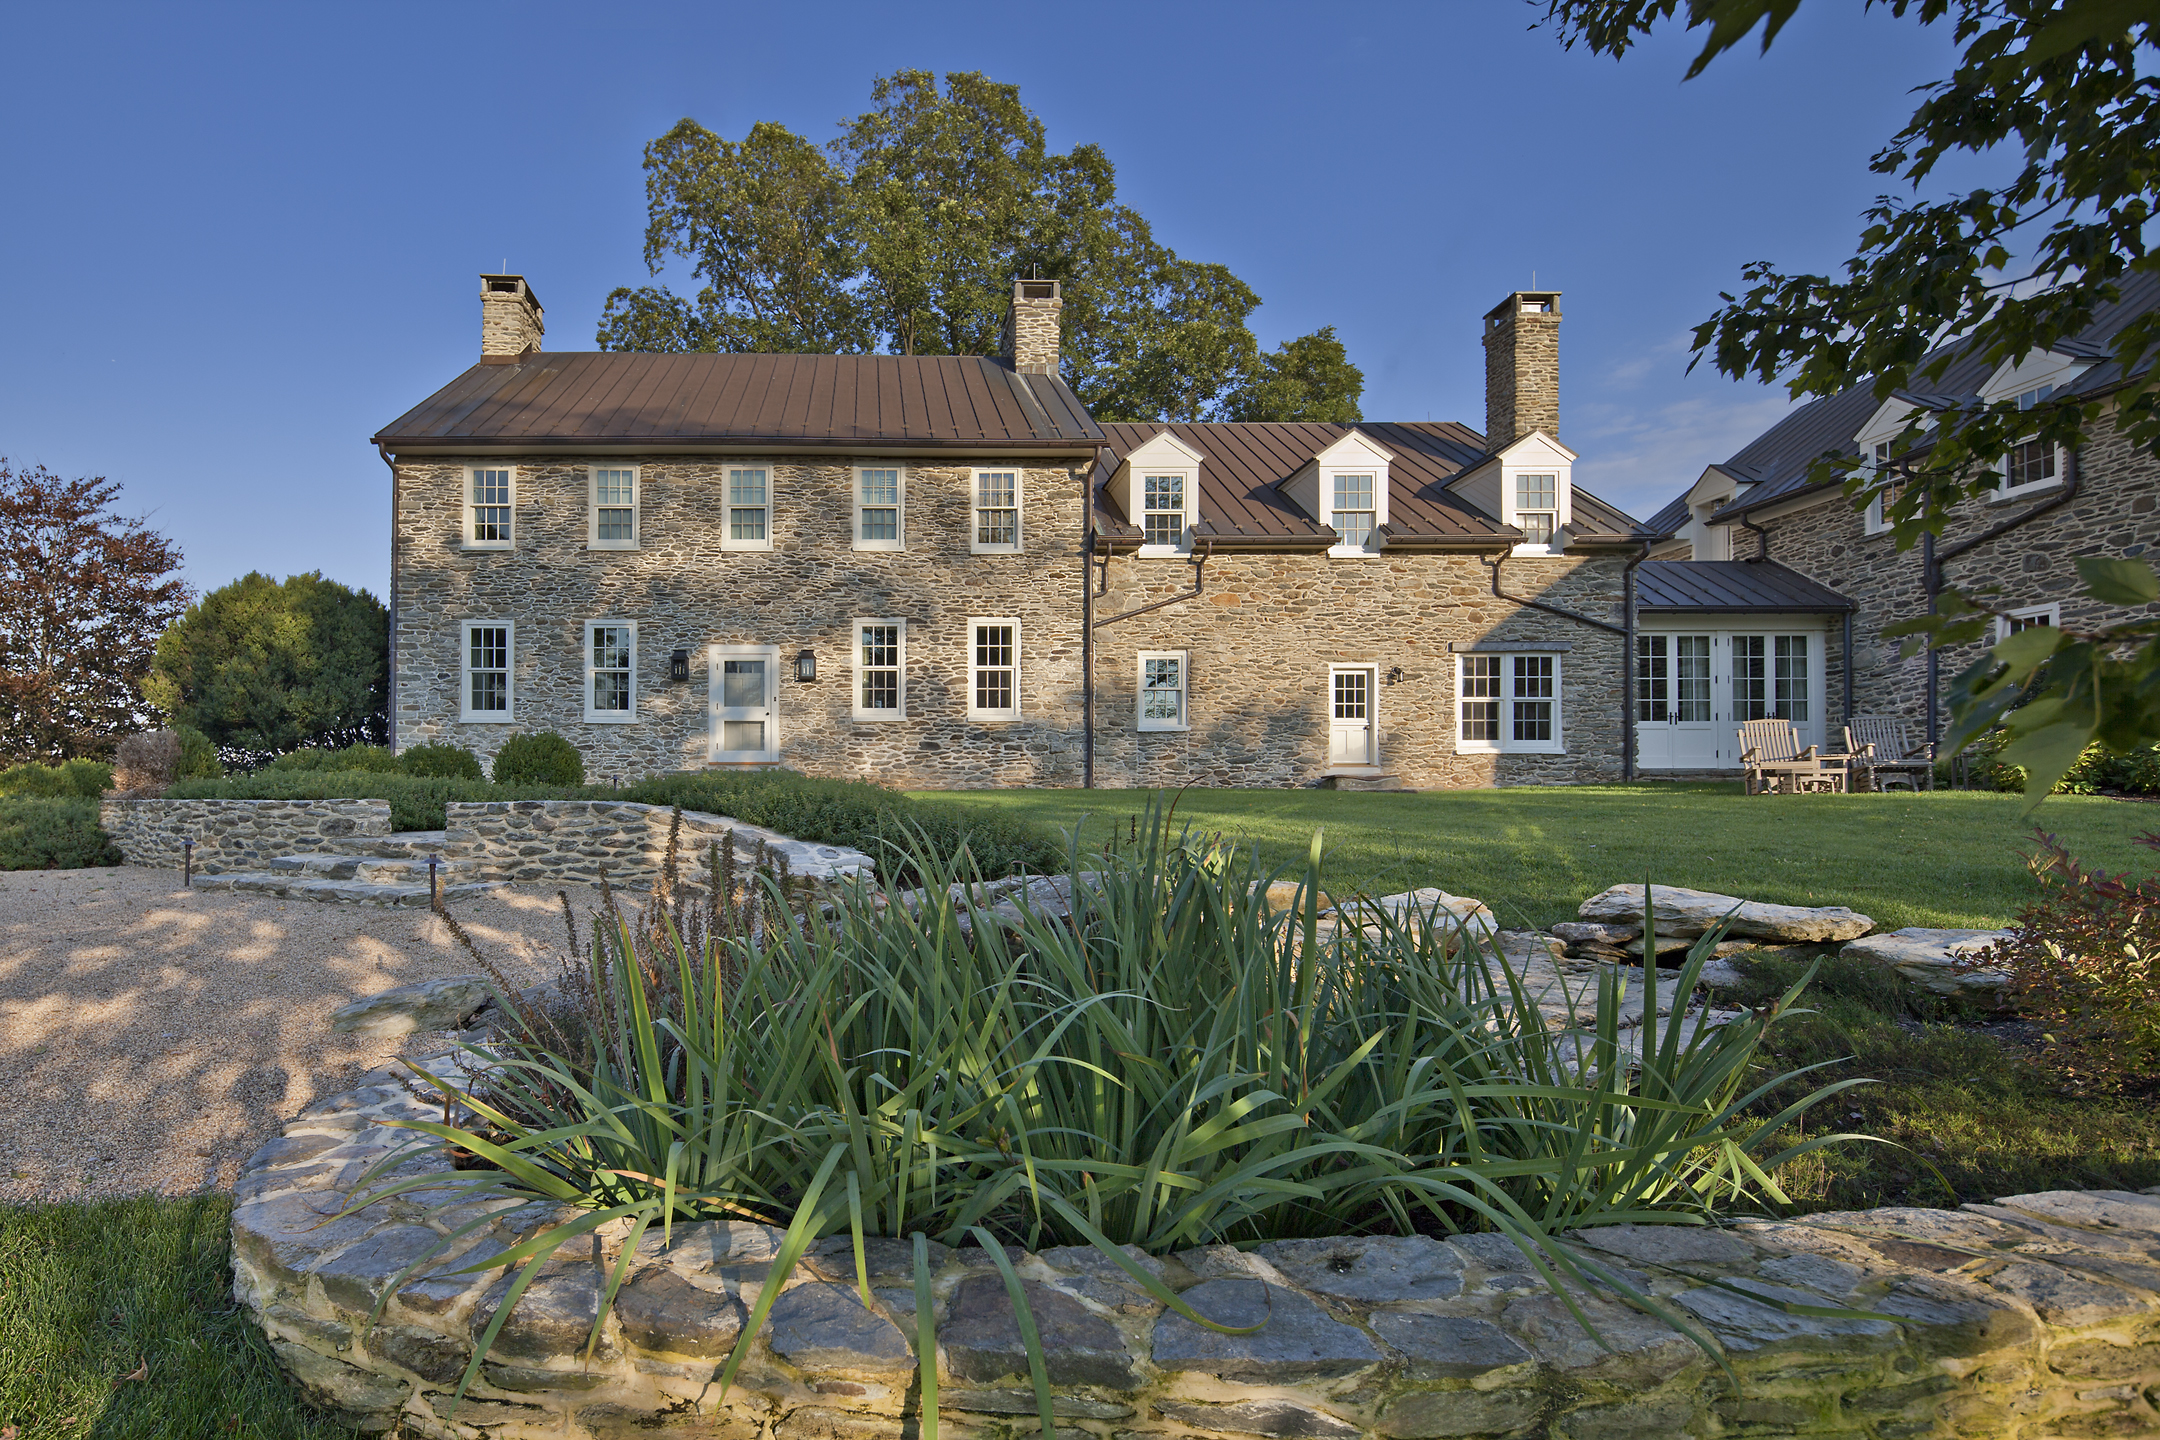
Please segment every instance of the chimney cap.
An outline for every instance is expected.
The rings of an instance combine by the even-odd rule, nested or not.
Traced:
[[[520,296],[528,300],[537,308],[543,308],[525,278],[520,274],[498,274],[482,273],[479,278],[483,281],[482,295],[501,294]]]
[[[1490,324],[1509,314],[1542,313],[1559,314],[1558,302],[1562,292],[1555,290],[1527,290],[1512,292],[1484,316]]]
[[[1013,299],[1018,300],[1061,300],[1060,281],[1033,277],[1015,277]]]

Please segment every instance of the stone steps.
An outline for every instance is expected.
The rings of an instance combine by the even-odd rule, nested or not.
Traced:
[[[430,860],[424,857],[382,857],[318,851],[297,853],[268,860],[265,868],[270,872],[316,879],[353,880],[374,884],[426,886],[429,882]],[[435,863],[436,879],[445,885],[478,878],[478,864],[469,860],[438,859]]]
[[[1391,793],[1417,793],[1402,783],[1399,776],[1391,772],[1373,772],[1369,773],[1338,773],[1323,777],[1323,783],[1330,788],[1340,791],[1365,791]]]
[[[315,853],[361,856],[391,859],[401,858],[425,860],[429,855],[441,855],[447,847],[447,831],[400,831],[392,834],[325,838],[319,842]]]
[[[227,873],[197,876],[193,882],[196,889],[264,894],[287,899],[337,903],[360,903],[386,907],[427,908],[432,902],[423,864],[419,883],[376,883],[353,878],[327,878],[293,870]],[[440,894],[446,902],[475,898],[495,891],[504,882],[470,880],[442,885]]]

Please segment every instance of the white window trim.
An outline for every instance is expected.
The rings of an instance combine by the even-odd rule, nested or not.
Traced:
[[[1456,657],[1452,723],[1456,754],[1566,754],[1563,707],[1565,656],[1557,652],[1527,648],[1523,650],[1492,650],[1457,653]],[[1514,658],[1527,655],[1550,657],[1553,664],[1553,739],[1549,742],[1516,742],[1513,738]],[[1463,684],[1468,660],[1495,655],[1500,659],[1498,733],[1496,741],[1475,741],[1462,739]],[[1633,669],[1629,669],[1629,685],[1633,685]]]
[[[2009,612],[2010,617],[2019,620],[2043,620],[2049,626],[2060,629],[2060,602],[2015,609]],[[1998,643],[2012,634],[2008,620],[1998,615],[1994,621],[1994,639]]]
[[[583,717],[586,723],[609,724],[635,724],[639,718],[638,621],[607,618],[587,618],[581,628],[584,672]],[[593,662],[593,632],[602,626],[628,629],[630,633],[630,709],[626,711],[599,711],[593,706],[593,682],[597,672]]]
[[[1870,496],[1864,519],[1864,533],[1870,535],[1881,534],[1893,528],[1893,523],[1886,517],[1884,492],[1878,487]],[[1880,486],[1882,479],[1881,465],[1886,456],[1876,456],[1875,451],[1876,445],[1885,445],[1890,442],[1871,442],[1863,448],[1862,469],[1874,484]]]
[[[2064,485],[2067,463],[2067,453],[2061,445],[2054,447],[2054,473],[2052,477],[2020,485],[2012,485],[2009,480],[2011,456],[2005,453],[1998,467],[1998,482],[1995,493],[1997,498],[2019,497],[2054,490]],[[2012,444],[2014,449],[2028,441],[2019,441]]]
[[[1389,466],[1384,462],[1320,466],[1318,477],[1319,499],[1323,512],[1319,523],[1334,530],[1335,480],[1340,475],[1372,475],[1374,490],[1374,529],[1371,541],[1367,545],[1356,546],[1338,542],[1328,547],[1327,554],[1333,559],[1379,559],[1382,555],[1380,532],[1389,522]]]
[[[1136,661],[1136,728],[1143,732],[1181,732],[1190,730],[1191,682],[1189,651],[1144,650],[1139,652]],[[1147,664],[1152,660],[1175,660],[1179,667],[1179,717],[1174,721],[1148,718],[1144,713],[1145,684]]]
[[[710,644],[706,647],[708,672],[706,707],[708,738],[707,753],[709,762],[723,764],[765,764],[777,762],[780,757],[780,653],[777,645]],[[764,658],[767,663],[769,701],[766,712],[766,749],[753,755],[749,752],[726,751],[721,748],[722,728],[715,696],[722,683],[723,662],[730,658]]]
[[[851,622],[850,639],[851,671],[851,719],[874,723],[901,721],[908,719],[907,650],[907,621],[898,617],[860,617]],[[862,660],[861,628],[870,625],[897,626],[897,708],[890,710],[866,709],[862,702],[862,674],[867,668]]]
[[[473,619],[459,622],[459,722],[464,723],[495,724],[514,723],[516,718],[516,642],[514,622],[506,619]],[[471,708],[471,632],[477,628],[499,628],[505,631],[506,710],[500,711],[475,712]]]
[[[905,465],[895,464],[861,464],[850,467],[850,479],[853,502],[853,548],[858,551],[873,552],[902,552],[906,551],[908,471]],[[864,472],[870,470],[890,470],[896,472],[895,528],[896,534],[894,539],[865,539],[863,535],[863,503],[862,480]]]
[[[722,466],[720,534],[721,550],[739,552],[768,552],[773,550],[777,515],[777,470],[772,464],[763,462],[737,462]],[[732,537],[732,495],[733,473],[742,470],[761,470],[765,476],[765,534],[762,540],[739,540]]]
[[[1172,465],[1150,465],[1133,470],[1133,492],[1138,513],[1132,519],[1144,532],[1147,513],[1145,483],[1149,476],[1175,476],[1182,480],[1184,522],[1177,545],[1167,545],[1142,543],[1135,553],[1139,558],[1178,558],[1191,555],[1192,533],[1198,522],[1198,504],[1199,478],[1197,469]],[[1175,652],[1154,652],[1162,655]]]
[[[516,549],[517,515],[520,476],[518,467],[493,464],[469,464],[461,467],[462,548],[479,551],[507,551]],[[509,479],[509,500],[510,538],[502,540],[482,540],[475,538],[476,526],[474,492],[475,476],[478,471],[508,470]]]
[[[1571,466],[1563,464],[1526,464],[1503,468],[1502,481],[1503,524],[1520,527],[1519,480],[1523,474],[1552,475],[1554,479],[1553,531],[1548,543],[1518,543],[1512,547],[1511,556],[1519,558],[1557,557],[1564,553],[1564,531],[1571,521]]]
[[[968,517],[970,554],[1017,554],[1025,551],[1026,521],[1025,504],[1026,472],[1021,466],[988,466],[972,468],[968,473]],[[981,541],[979,521],[980,477],[985,474],[1002,474],[1011,473],[1014,479],[1015,539],[1014,544],[986,544]],[[972,652],[972,631],[969,645]]]
[[[968,619],[965,639],[967,668],[966,715],[969,720],[1016,721],[1022,718],[1024,706],[1022,683],[1022,652],[1023,632],[1021,622],[1017,617],[973,616]],[[978,708],[976,702],[978,674],[985,668],[977,663],[977,629],[985,625],[1003,625],[1012,627],[1013,708],[1006,710],[987,710]]]
[[[588,550],[631,551],[641,548],[642,532],[642,467],[634,464],[610,464],[587,466],[588,492]],[[629,472],[631,477],[631,494],[630,503],[632,536],[629,540],[600,539],[598,476],[602,470]],[[613,509],[621,506],[608,506]]]

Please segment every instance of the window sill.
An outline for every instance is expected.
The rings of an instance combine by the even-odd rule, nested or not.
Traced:
[[[970,553],[974,555],[1020,555],[1025,553],[1023,548],[1019,546],[991,546],[971,545]]]
[[[508,552],[515,550],[515,542],[493,542],[463,541],[457,548],[469,552]]]
[[[2011,490],[1998,490],[1984,503],[1991,508],[2016,504],[2039,498],[2046,498],[2063,490],[2065,485],[2058,480]]]
[[[851,548],[857,553],[905,553],[906,547],[904,542],[892,541],[856,541]]]
[[[969,711],[966,716],[967,721],[978,723],[1015,723],[1024,719],[1020,714],[1013,712],[981,712]]]
[[[1328,548],[1327,553],[1330,559],[1353,560],[1375,560],[1383,558],[1383,553],[1377,550],[1361,547],[1355,548],[1337,546]]]
[[[461,714],[458,718],[460,724],[515,724],[515,716],[510,714],[492,715]]]
[[[1456,754],[1493,755],[1564,755],[1568,752],[1562,747],[1522,746],[1482,746],[1457,742]]]
[[[740,542],[723,540],[720,547],[723,553],[770,553],[775,547],[769,542]]]
[[[1547,545],[1518,545],[1511,548],[1511,558],[1565,558],[1565,552],[1560,548]]]
[[[1183,546],[1164,546],[1142,545],[1133,552],[1135,558],[1185,560],[1191,557],[1190,548]]]

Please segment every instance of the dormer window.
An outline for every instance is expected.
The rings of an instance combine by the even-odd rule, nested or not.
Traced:
[[[1365,559],[1380,557],[1389,520],[1389,466],[1395,456],[1361,431],[1352,430],[1318,452],[1311,461],[1281,483],[1281,492],[1320,528],[1336,536],[1327,553],[1334,558]]]
[[[2054,485],[2059,475],[2058,447],[2051,442],[2036,438],[2013,445],[2005,458],[2001,493],[2008,494]],[[2019,411],[2032,410],[2052,396],[2056,386],[2042,385],[2024,391],[2017,396],[2016,404]]]
[[[1144,545],[1174,548],[1182,544],[1187,526],[1187,478],[1182,474],[1150,474],[1143,477],[1144,505],[1143,521]]]
[[[1333,478],[1332,526],[1339,535],[1343,548],[1366,549],[1376,525],[1375,492],[1375,476],[1370,473],[1337,473]]]
[[[1558,527],[1558,476],[1552,473],[1517,473],[1516,478],[1516,526],[1524,532],[1526,545],[1550,547]]]
[[[1206,458],[1171,431],[1163,430],[1128,453],[1106,484],[1107,495],[1140,531],[1142,539],[1137,552],[1141,557],[1177,558],[1190,554],[1192,531],[1199,521],[1200,469]]]

